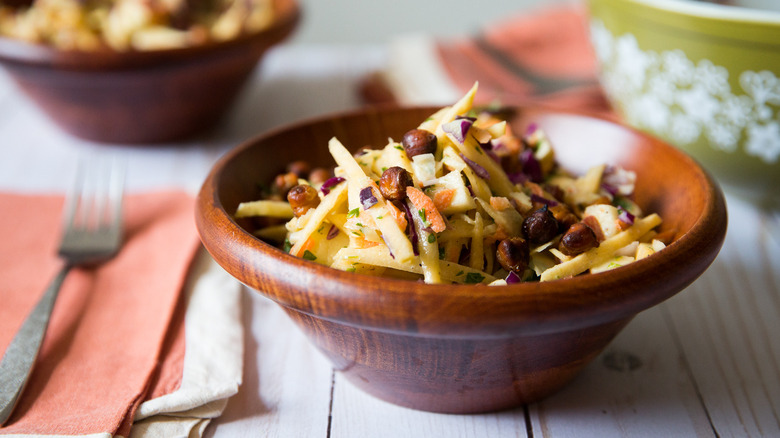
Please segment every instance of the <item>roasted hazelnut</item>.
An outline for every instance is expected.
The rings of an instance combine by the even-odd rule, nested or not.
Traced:
[[[298,177],[295,173],[290,172],[277,175],[274,181],[274,186],[273,188],[274,192],[279,194],[282,198],[286,197],[289,190],[298,184]]]
[[[567,230],[570,226],[579,221],[579,219],[571,210],[567,205],[563,204],[558,204],[552,207],[548,207],[550,212],[551,212],[558,223],[559,227],[559,230]]]
[[[567,255],[572,256],[582,253],[592,248],[600,246],[595,233],[590,227],[581,222],[578,222],[569,227],[569,228],[563,236],[559,245],[559,250]]]
[[[503,240],[497,245],[496,256],[497,260],[502,267],[508,271],[512,271],[520,277],[528,267],[530,258],[528,241],[520,237],[512,237]]]
[[[302,160],[298,160],[290,163],[287,167],[287,173],[294,173],[299,178],[306,178],[309,174],[311,170],[311,165],[307,162]]]
[[[332,172],[324,168],[315,168],[310,172],[308,180],[312,184],[319,184],[323,183],[332,177]]]
[[[320,201],[317,191],[313,186],[303,184],[294,186],[287,194],[287,199],[291,206],[296,217],[299,217],[306,213],[309,209],[317,207],[319,205]]]
[[[530,243],[537,245],[550,241],[559,233],[559,226],[557,221],[546,205],[531,214],[523,220],[522,229],[523,233]]]
[[[549,184],[544,187],[545,191],[555,198],[555,200],[560,201],[564,200],[565,192],[560,187],[556,185]]]
[[[437,146],[437,139],[436,135],[426,130],[420,129],[414,129],[405,133],[402,140],[403,147],[408,157],[411,158],[414,156],[429,153],[435,153]]]
[[[380,191],[385,198],[392,201],[402,201],[406,196],[406,188],[412,185],[412,179],[408,172],[403,167],[394,166],[384,171],[381,176],[379,182],[379,187]]]

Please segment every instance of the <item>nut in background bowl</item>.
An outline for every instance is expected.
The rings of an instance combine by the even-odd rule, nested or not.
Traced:
[[[204,246],[221,266],[243,283],[279,304],[310,340],[352,384],[383,400],[414,409],[452,413],[475,413],[511,408],[549,396],[574,378],[636,314],[680,292],[708,267],[722,246],[727,220],[723,193],[703,169],[684,153],[653,137],[610,122],[582,116],[519,108],[510,123],[516,132],[523,132],[532,121],[548,133],[561,165],[580,174],[594,164],[612,163],[637,172],[636,201],[647,212],[657,212],[664,220],[660,231],[675,229],[677,237],[667,248],[651,256],[615,270],[543,283],[533,282],[504,286],[427,284],[340,271],[296,257],[254,237],[248,224],[240,224],[231,217],[240,202],[259,199],[261,188],[294,161],[304,159],[314,166],[334,166],[326,144],[334,135],[353,152],[364,146],[381,147],[389,137],[398,139],[439,108],[372,108],[303,122],[257,136],[225,155],[212,170],[198,194],[195,219]]]
[[[123,52],[110,50],[88,51],[59,50],[49,46],[35,45],[0,36],[0,61],[20,88],[61,128],[72,135],[94,141],[114,143],[154,143],[180,140],[204,131],[214,126],[220,121],[264,53],[270,48],[287,38],[298,24],[300,11],[296,0],[274,0],[275,18],[270,26],[258,32],[219,42],[174,49]]]
[[[601,71],[601,82],[613,106],[628,124],[661,137],[692,155],[714,174],[727,189],[771,208],[780,208],[780,61],[780,13],[693,1],[669,0],[589,0],[591,36]]]

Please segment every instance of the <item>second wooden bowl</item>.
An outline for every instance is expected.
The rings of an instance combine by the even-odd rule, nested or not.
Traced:
[[[296,0],[274,0],[276,17],[270,27],[256,33],[221,42],[177,49],[120,52],[107,50],[92,52],[58,50],[49,46],[37,45],[0,37],[0,61],[23,91],[62,129],[78,137],[94,141],[116,143],[155,143],[181,140],[210,128],[220,121],[264,53],[289,35],[299,22],[300,11]]]

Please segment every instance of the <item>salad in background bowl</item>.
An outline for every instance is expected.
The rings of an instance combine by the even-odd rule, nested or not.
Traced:
[[[252,23],[250,11],[229,9],[200,23],[195,17],[181,23],[182,29],[173,27],[171,12],[152,11],[144,6],[155,3],[131,0],[112,3],[64,0],[37,0],[31,4],[0,10],[0,62],[20,88],[58,126],[75,136],[98,142],[143,144],[178,141],[199,134],[219,123],[265,52],[288,37],[298,25],[300,10],[295,0],[272,0],[257,6],[263,11],[257,23]],[[236,1],[227,4],[251,5],[255,3]]]

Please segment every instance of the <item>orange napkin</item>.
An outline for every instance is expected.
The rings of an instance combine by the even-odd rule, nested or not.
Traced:
[[[50,324],[32,375],[13,415],[0,434],[38,434],[67,435],[106,434],[128,436],[136,408],[146,399],[175,391],[180,381],[184,345],[181,294],[189,266],[200,244],[193,220],[193,199],[181,191],[126,195],[124,245],[115,258],[94,269],[75,269],[67,276],[55,305]],[[0,352],[4,352],[16,331],[62,265],[56,254],[61,229],[60,222],[63,200],[61,196],[25,195],[0,193],[0,345]]]
[[[581,111],[611,116],[610,108],[598,82],[596,58],[589,40],[585,10],[571,6],[557,6],[550,8],[521,13],[493,24],[482,31],[479,35],[450,40],[435,41],[434,61],[450,82],[463,94],[479,81],[478,104],[488,104],[497,101],[506,105],[541,105],[559,109]],[[383,74],[371,75],[361,86],[362,94],[369,103],[397,102],[398,90],[393,90],[394,85],[382,80]],[[387,70],[399,69],[392,65]]]

